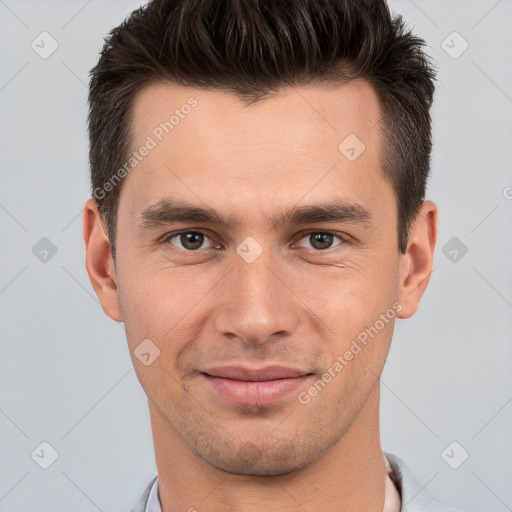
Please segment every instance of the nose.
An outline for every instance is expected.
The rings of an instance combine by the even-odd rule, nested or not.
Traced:
[[[271,338],[284,337],[294,332],[298,325],[300,316],[299,300],[294,294],[286,280],[283,272],[279,270],[273,257],[264,251],[256,260],[250,263],[241,258],[235,257],[234,267],[225,277],[222,283],[222,294],[215,312],[213,322],[215,328],[220,335],[240,339],[246,344],[254,345],[267,343]]]

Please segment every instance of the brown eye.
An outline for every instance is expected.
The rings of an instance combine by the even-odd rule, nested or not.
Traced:
[[[333,233],[327,232],[310,232],[301,239],[307,239],[310,245],[309,248],[321,251],[328,249],[332,247],[335,240],[339,240],[341,244],[343,240],[340,236]]]
[[[197,233],[186,233],[180,235],[180,241],[184,248],[191,250],[195,250],[200,248],[203,243],[204,239],[204,235]]]
[[[167,242],[178,247],[180,249],[187,251],[196,251],[202,247],[205,241],[210,239],[206,235],[201,232],[193,231],[185,231],[187,232],[182,232],[171,235],[167,238]]]

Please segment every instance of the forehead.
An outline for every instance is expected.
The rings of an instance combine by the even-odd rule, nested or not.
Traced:
[[[368,133],[379,120],[380,110],[377,96],[373,88],[365,81],[355,81],[339,86],[299,86],[286,88],[255,103],[249,104],[232,94],[218,90],[207,90],[166,83],[151,84],[140,90],[133,100],[132,130],[136,143],[142,143],[146,135],[152,134],[157,138],[163,129],[162,137],[172,134],[173,139],[187,138],[192,130],[197,135],[192,144],[198,145],[203,143],[213,145],[220,143],[236,146],[244,144],[251,145],[259,142],[276,144],[284,142],[306,149],[316,149],[321,142],[331,145],[350,133],[357,134],[371,144]]]
[[[261,101],[249,105],[234,95],[217,90],[207,90],[166,83],[152,84],[139,91],[134,100],[132,118],[133,151],[140,153],[144,146],[150,147],[128,175],[121,194],[134,210],[140,211],[160,198],[171,196],[197,203],[223,204],[242,209],[250,204],[265,210],[277,204],[295,203],[307,194],[312,201],[337,191],[341,197],[357,196],[359,202],[371,203],[387,184],[380,170],[379,147],[379,128],[380,110],[377,95],[368,83],[356,81],[338,87],[314,86],[291,87]]]

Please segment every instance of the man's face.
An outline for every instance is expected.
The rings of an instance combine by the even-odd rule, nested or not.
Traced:
[[[118,208],[116,275],[121,313],[135,369],[148,397],[152,416],[168,427],[168,435],[217,468],[233,473],[274,475],[296,470],[318,459],[343,436],[364,406],[381,372],[392,338],[394,305],[398,298],[400,258],[397,248],[397,210],[393,189],[383,176],[379,159],[379,105],[373,89],[365,83],[354,83],[337,88],[305,87],[284,90],[276,97],[248,107],[230,94],[159,84],[144,88],[135,99],[133,123],[134,151],[147,143],[149,135],[156,144],[125,179]],[[229,373],[225,366],[256,370],[276,365],[297,370],[295,376],[285,372],[255,378],[274,381],[256,384],[247,376]],[[185,206],[216,211],[226,224],[205,217],[176,220],[169,208],[171,200],[183,214]],[[159,348],[160,355],[147,367],[133,353],[146,338]],[[335,204],[339,205],[337,216],[290,214]],[[169,133],[156,129],[179,109],[181,114]],[[366,346],[358,340],[359,350],[353,348],[362,332],[368,333]],[[183,109],[192,96],[198,105]],[[344,357],[352,347],[353,359]],[[330,370],[331,379],[321,377]]]

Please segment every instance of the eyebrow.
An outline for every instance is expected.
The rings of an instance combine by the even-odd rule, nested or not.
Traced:
[[[227,229],[235,229],[240,223],[232,216],[224,216],[217,210],[213,208],[196,206],[169,198],[164,198],[144,208],[138,217],[138,226],[142,230],[180,222],[201,223],[223,227]],[[358,203],[350,203],[342,199],[338,199],[330,202],[296,207],[272,217],[270,221],[273,231],[286,224],[294,225],[327,222],[349,222],[369,226],[373,224],[372,212]]]

